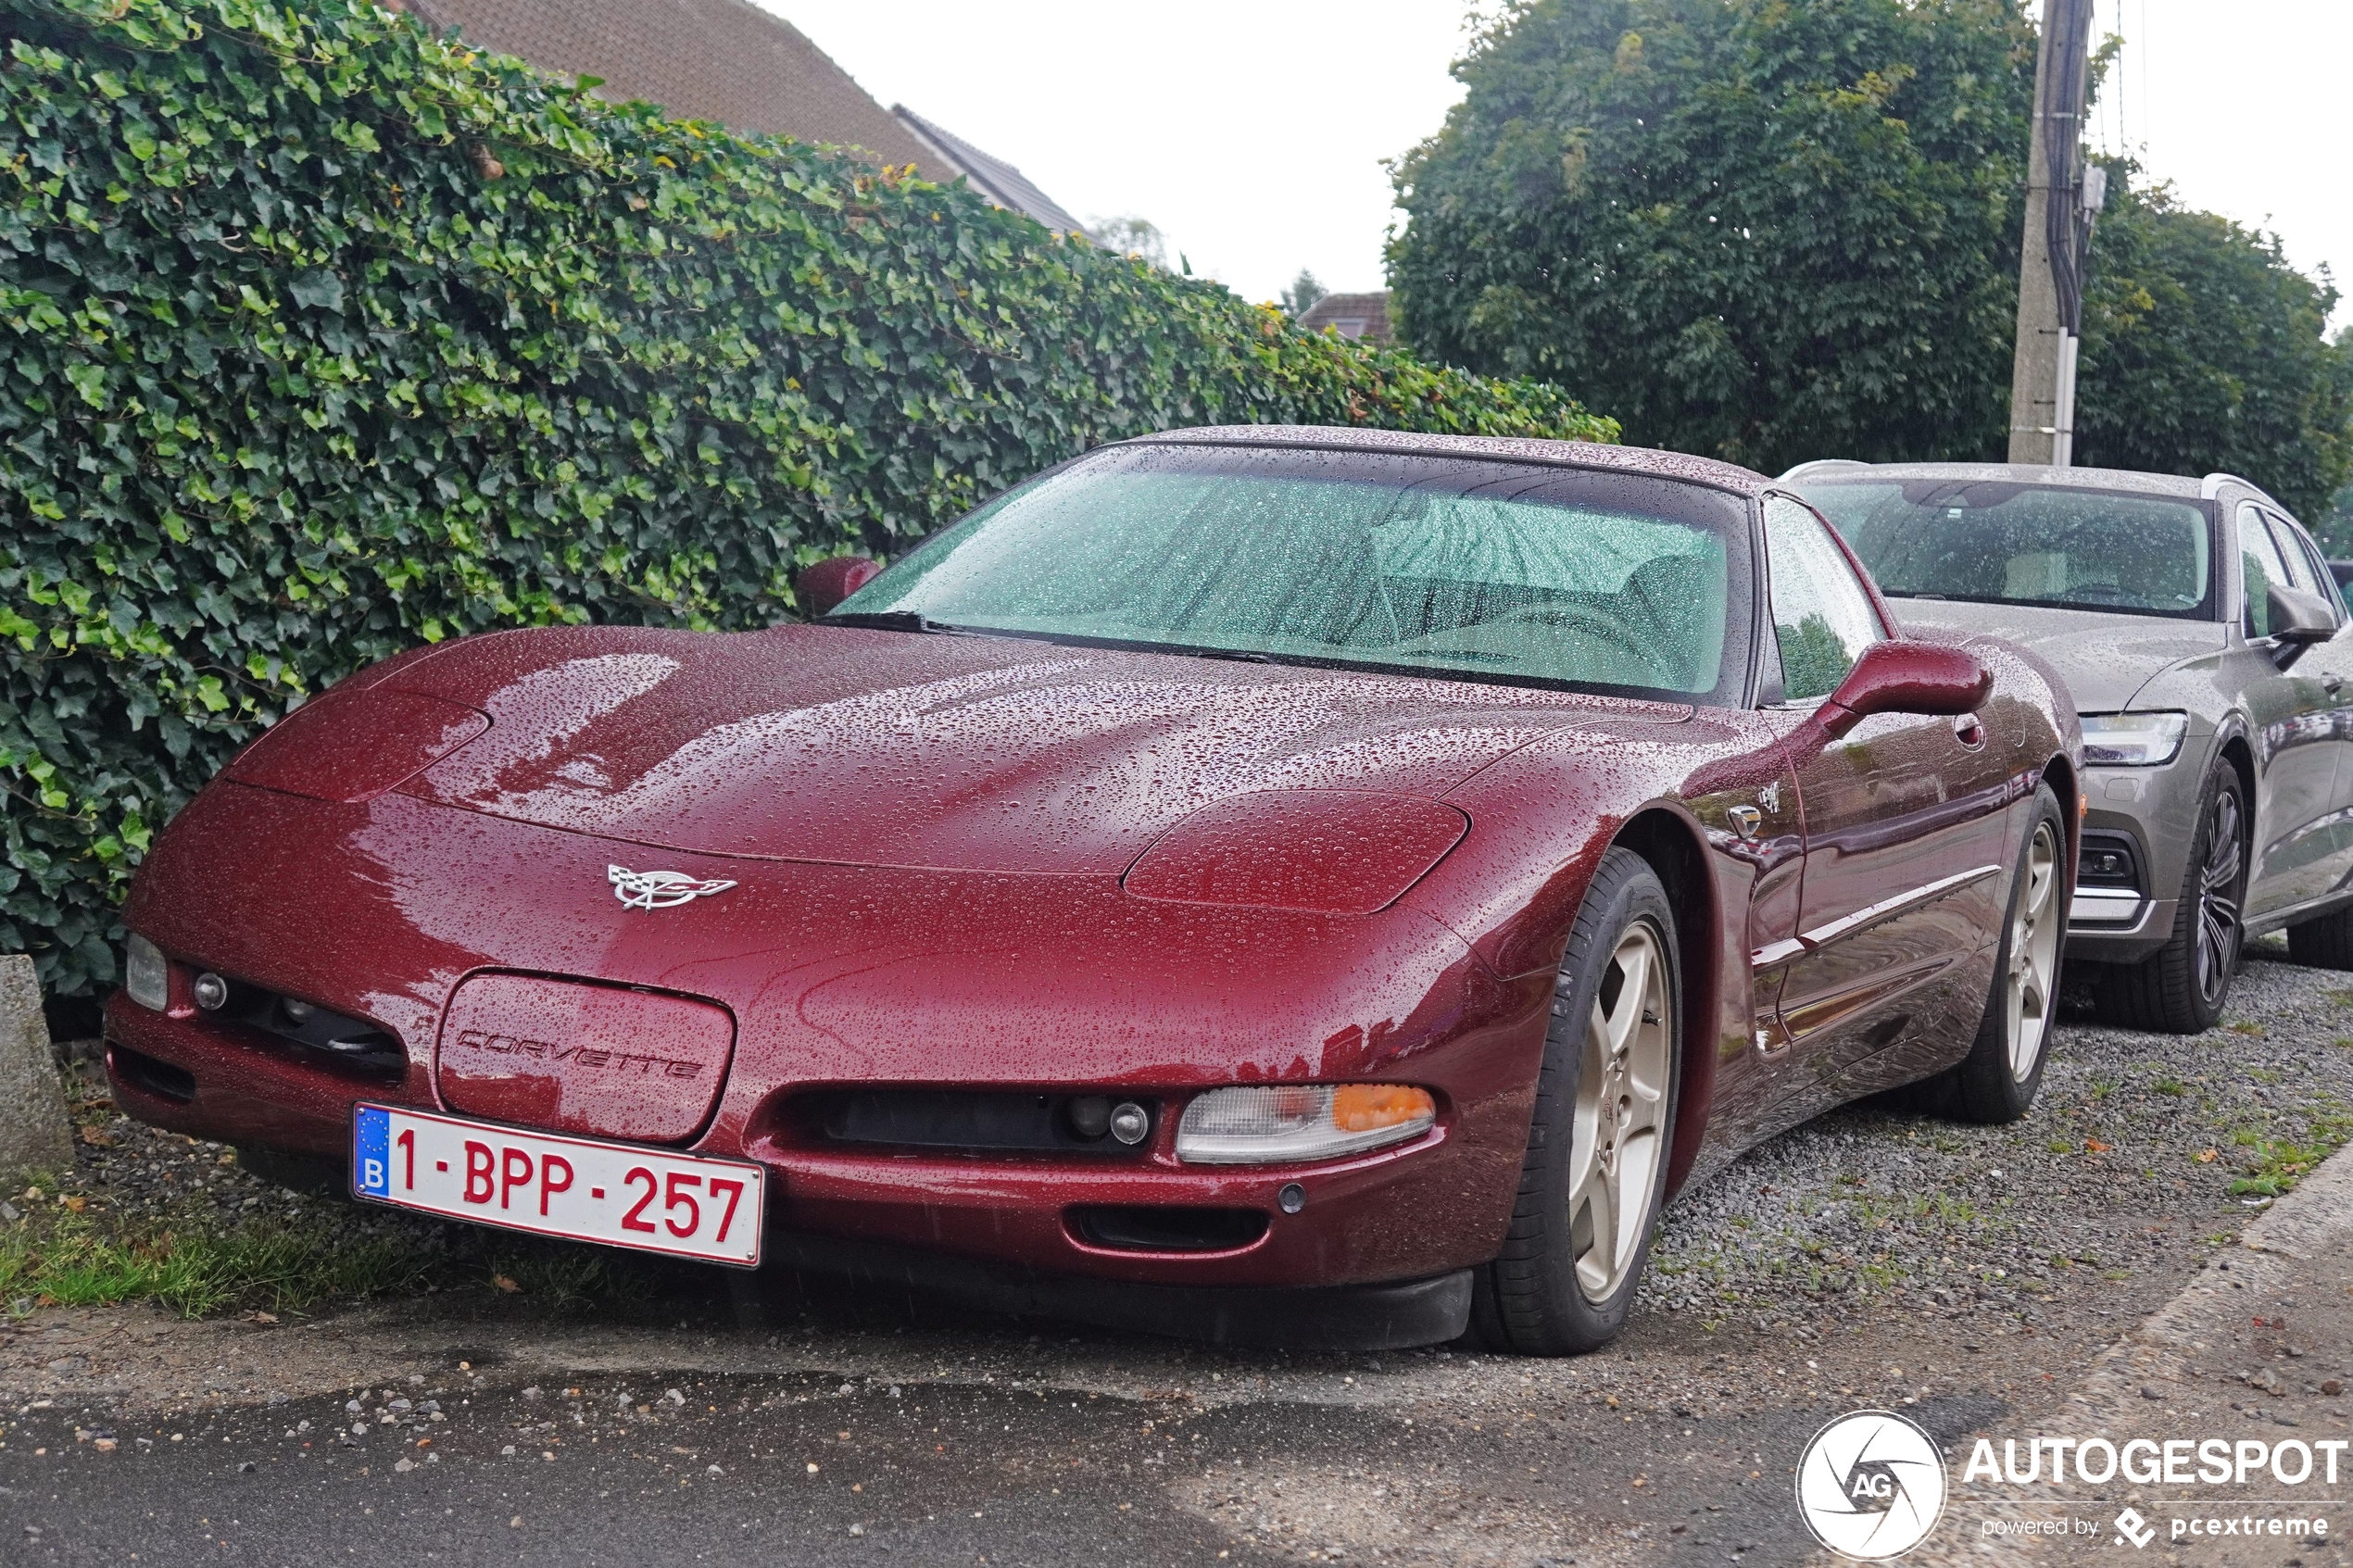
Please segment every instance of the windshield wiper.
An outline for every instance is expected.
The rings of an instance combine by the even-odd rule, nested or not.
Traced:
[[[954,631],[954,627],[934,621],[917,611],[896,609],[878,611],[829,613],[818,619],[818,623],[917,633],[943,633]]]

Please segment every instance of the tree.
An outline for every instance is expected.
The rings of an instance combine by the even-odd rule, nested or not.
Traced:
[[[1280,303],[1286,313],[1295,320],[1303,315],[1329,293],[1309,269],[1302,268],[1291,284],[1280,295]]]
[[[1117,253],[1139,257],[1157,267],[1166,268],[1165,239],[1155,225],[1141,217],[1131,215],[1095,218],[1085,227],[1088,237],[1100,246]]]
[[[1621,420],[1628,440],[1721,456],[1771,471],[1804,458],[1978,458],[1998,454],[2005,439],[2035,36],[2020,0],[1516,0],[1455,68],[1468,92],[1439,134],[1401,159],[1394,179],[1408,220],[1389,252],[1393,307],[1404,339],[1427,358],[1567,382]]]
[[[2183,209],[2166,186],[2113,196],[2099,223],[2090,255],[2079,379],[2076,458],[2082,465],[2193,474],[2221,470],[2247,476],[2318,528],[2353,468],[2353,339],[2325,337],[2325,323],[2338,298],[2333,286],[2306,278],[2287,264],[2277,241],[2215,215]]]

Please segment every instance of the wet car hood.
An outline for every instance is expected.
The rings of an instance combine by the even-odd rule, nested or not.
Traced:
[[[1890,596],[1888,603],[1898,621],[1909,631],[1992,634],[2028,647],[2049,663],[2066,682],[2080,713],[2120,712],[2150,680],[2177,662],[2218,653],[2225,646],[2225,627],[2219,622],[2015,605]]]
[[[401,787],[402,793],[449,807],[667,848],[708,854],[951,870],[1121,874],[1165,830],[1210,803],[1269,789],[1358,791],[1369,809],[1400,796],[1435,797],[1529,741],[1567,726],[1655,728],[1690,716],[1691,709],[1498,685],[1054,645],[1036,640],[799,626],[755,633],[711,635],[618,628],[557,629],[482,638],[394,671],[372,692],[420,692],[480,709],[493,721],[485,733]]]

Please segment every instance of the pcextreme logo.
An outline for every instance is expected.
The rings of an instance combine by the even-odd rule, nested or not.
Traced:
[[[1800,1460],[1795,1485],[1799,1513],[1815,1537],[1830,1550],[1856,1561],[1873,1562],[1896,1558],[1922,1541],[1935,1526],[1945,1505],[1947,1478],[1943,1454],[1927,1432],[1912,1421],[1890,1411],[1866,1410],[1831,1421],[1813,1436]]]

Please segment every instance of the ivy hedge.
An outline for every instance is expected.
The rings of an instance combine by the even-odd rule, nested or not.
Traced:
[[[0,950],[31,950],[53,995],[83,995],[115,977],[113,907],[156,827],[259,727],[345,672],[415,644],[493,628],[583,620],[738,629],[789,617],[797,566],[846,549],[890,554],[1005,484],[1103,440],[1198,422],[1299,421],[1612,439],[1617,431],[1553,387],[1426,367],[1403,353],[1301,332],[1220,288],[1094,248],[973,197],[830,151],[617,106],[359,0],[0,0]]]

